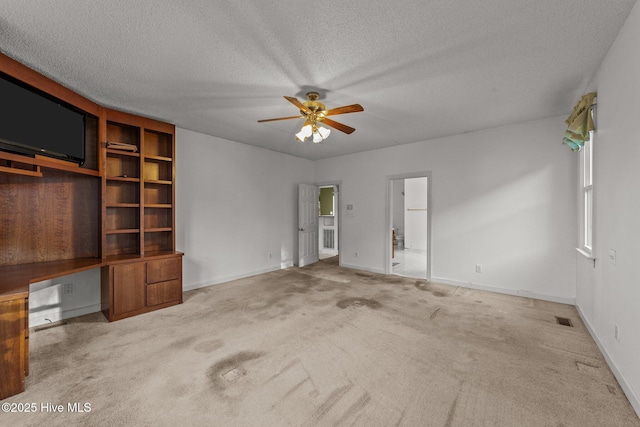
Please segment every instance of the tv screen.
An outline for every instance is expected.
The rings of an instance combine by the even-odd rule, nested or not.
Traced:
[[[85,159],[85,115],[35,89],[31,88],[4,74],[0,74],[0,148],[6,151],[17,152],[23,154],[39,154],[71,161],[83,164]]]

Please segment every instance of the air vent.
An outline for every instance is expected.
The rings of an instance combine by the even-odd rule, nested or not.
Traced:
[[[564,326],[573,327],[572,321],[568,318],[555,316],[556,320],[557,323]]]

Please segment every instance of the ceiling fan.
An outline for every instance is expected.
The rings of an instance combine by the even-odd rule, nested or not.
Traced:
[[[300,109],[300,115],[277,118],[258,120],[259,123],[274,121],[304,118],[305,121],[301,130],[295,135],[298,140],[303,141],[308,137],[313,136],[313,143],[318,143],[327,138],[330,134],[330,130],[319,125],[321,123],[348,134],[354,133],[355,129],[351,127],[328,118],[328,116],[365,111],[359,103],[327,110],[324,104],[319,101],[319,93],[314,91],[306,93],[307,101],[301,102],[294,97],[284,96],[285,99]]]

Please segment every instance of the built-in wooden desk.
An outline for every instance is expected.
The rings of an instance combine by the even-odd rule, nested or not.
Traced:
[[[77,259],[4,266],[0,266],[0,400],[24,391],[24,379],[29,369],[29,326],[28,322],[29,312],[29,284],[38,282],[99,267],[105,265],[100,258],[82,258]]]
[[[108,320],[117,320],[182,303],[182,253],[175,251],[156,251],[143,255],[139,254],[112,256],[105,259],[97,258],[83,258],[16,265],[0,266],[0,400],[24,391],[24,379],[29,373],[29,285],[38,282],[101,267],[101,286],[103,311]],[[135,272],[140,273],[141,281],[137,282]]]

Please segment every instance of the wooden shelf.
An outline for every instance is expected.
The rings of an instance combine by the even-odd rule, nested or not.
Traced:
[[[98,177],[100,176],[100,172],[97,170],[82,168],[76,164],[55,159],[40,156],[32,157],[0,151],[0,159],[16,162],[24,164],[34,165],[49,169],[57,170]]]
[[[172,181],[166,180],[144,180],[144,183],[147,184],[153,184],[168,185],[172,185],[173,183]]]
[[[172,228],[170,227],[165,227],[163,228],[155,228],[145,229],[145,233],[162,232],[168,232],[172,231]]]
[[[106,179],[109,181],[113,181],[132,182],[140,182],[140,178],[124,177],[107,177]]]
[[[172,162],[173,160],[172,158],[163,156],[147,155],[145,155],[144,158],[146,160],[154,160],[168,162]]]
[[[145,204],[144,207],[147,208],[154,208],[167,209],[171,209],[173,206],[170,204]]]
[[[0,172],[10,173],[12,174],[28,176],[39,177],[43,176],[39,166],[36,165],[36,169],[32,170],[24,169],[16,167],[0,166]]]
[[[108,208],[139,208],[141,204],[135,203],[107,203],[106,206]]]
[[[115,229],[113,230],[106,230],[106,234],[128,234],[139,233],[140,231],[140,229]]]
[[[108,155],[117,155],[133,157],[140,157],[140,153],[122,150],[110,149],[106,149],[107,156]]]

